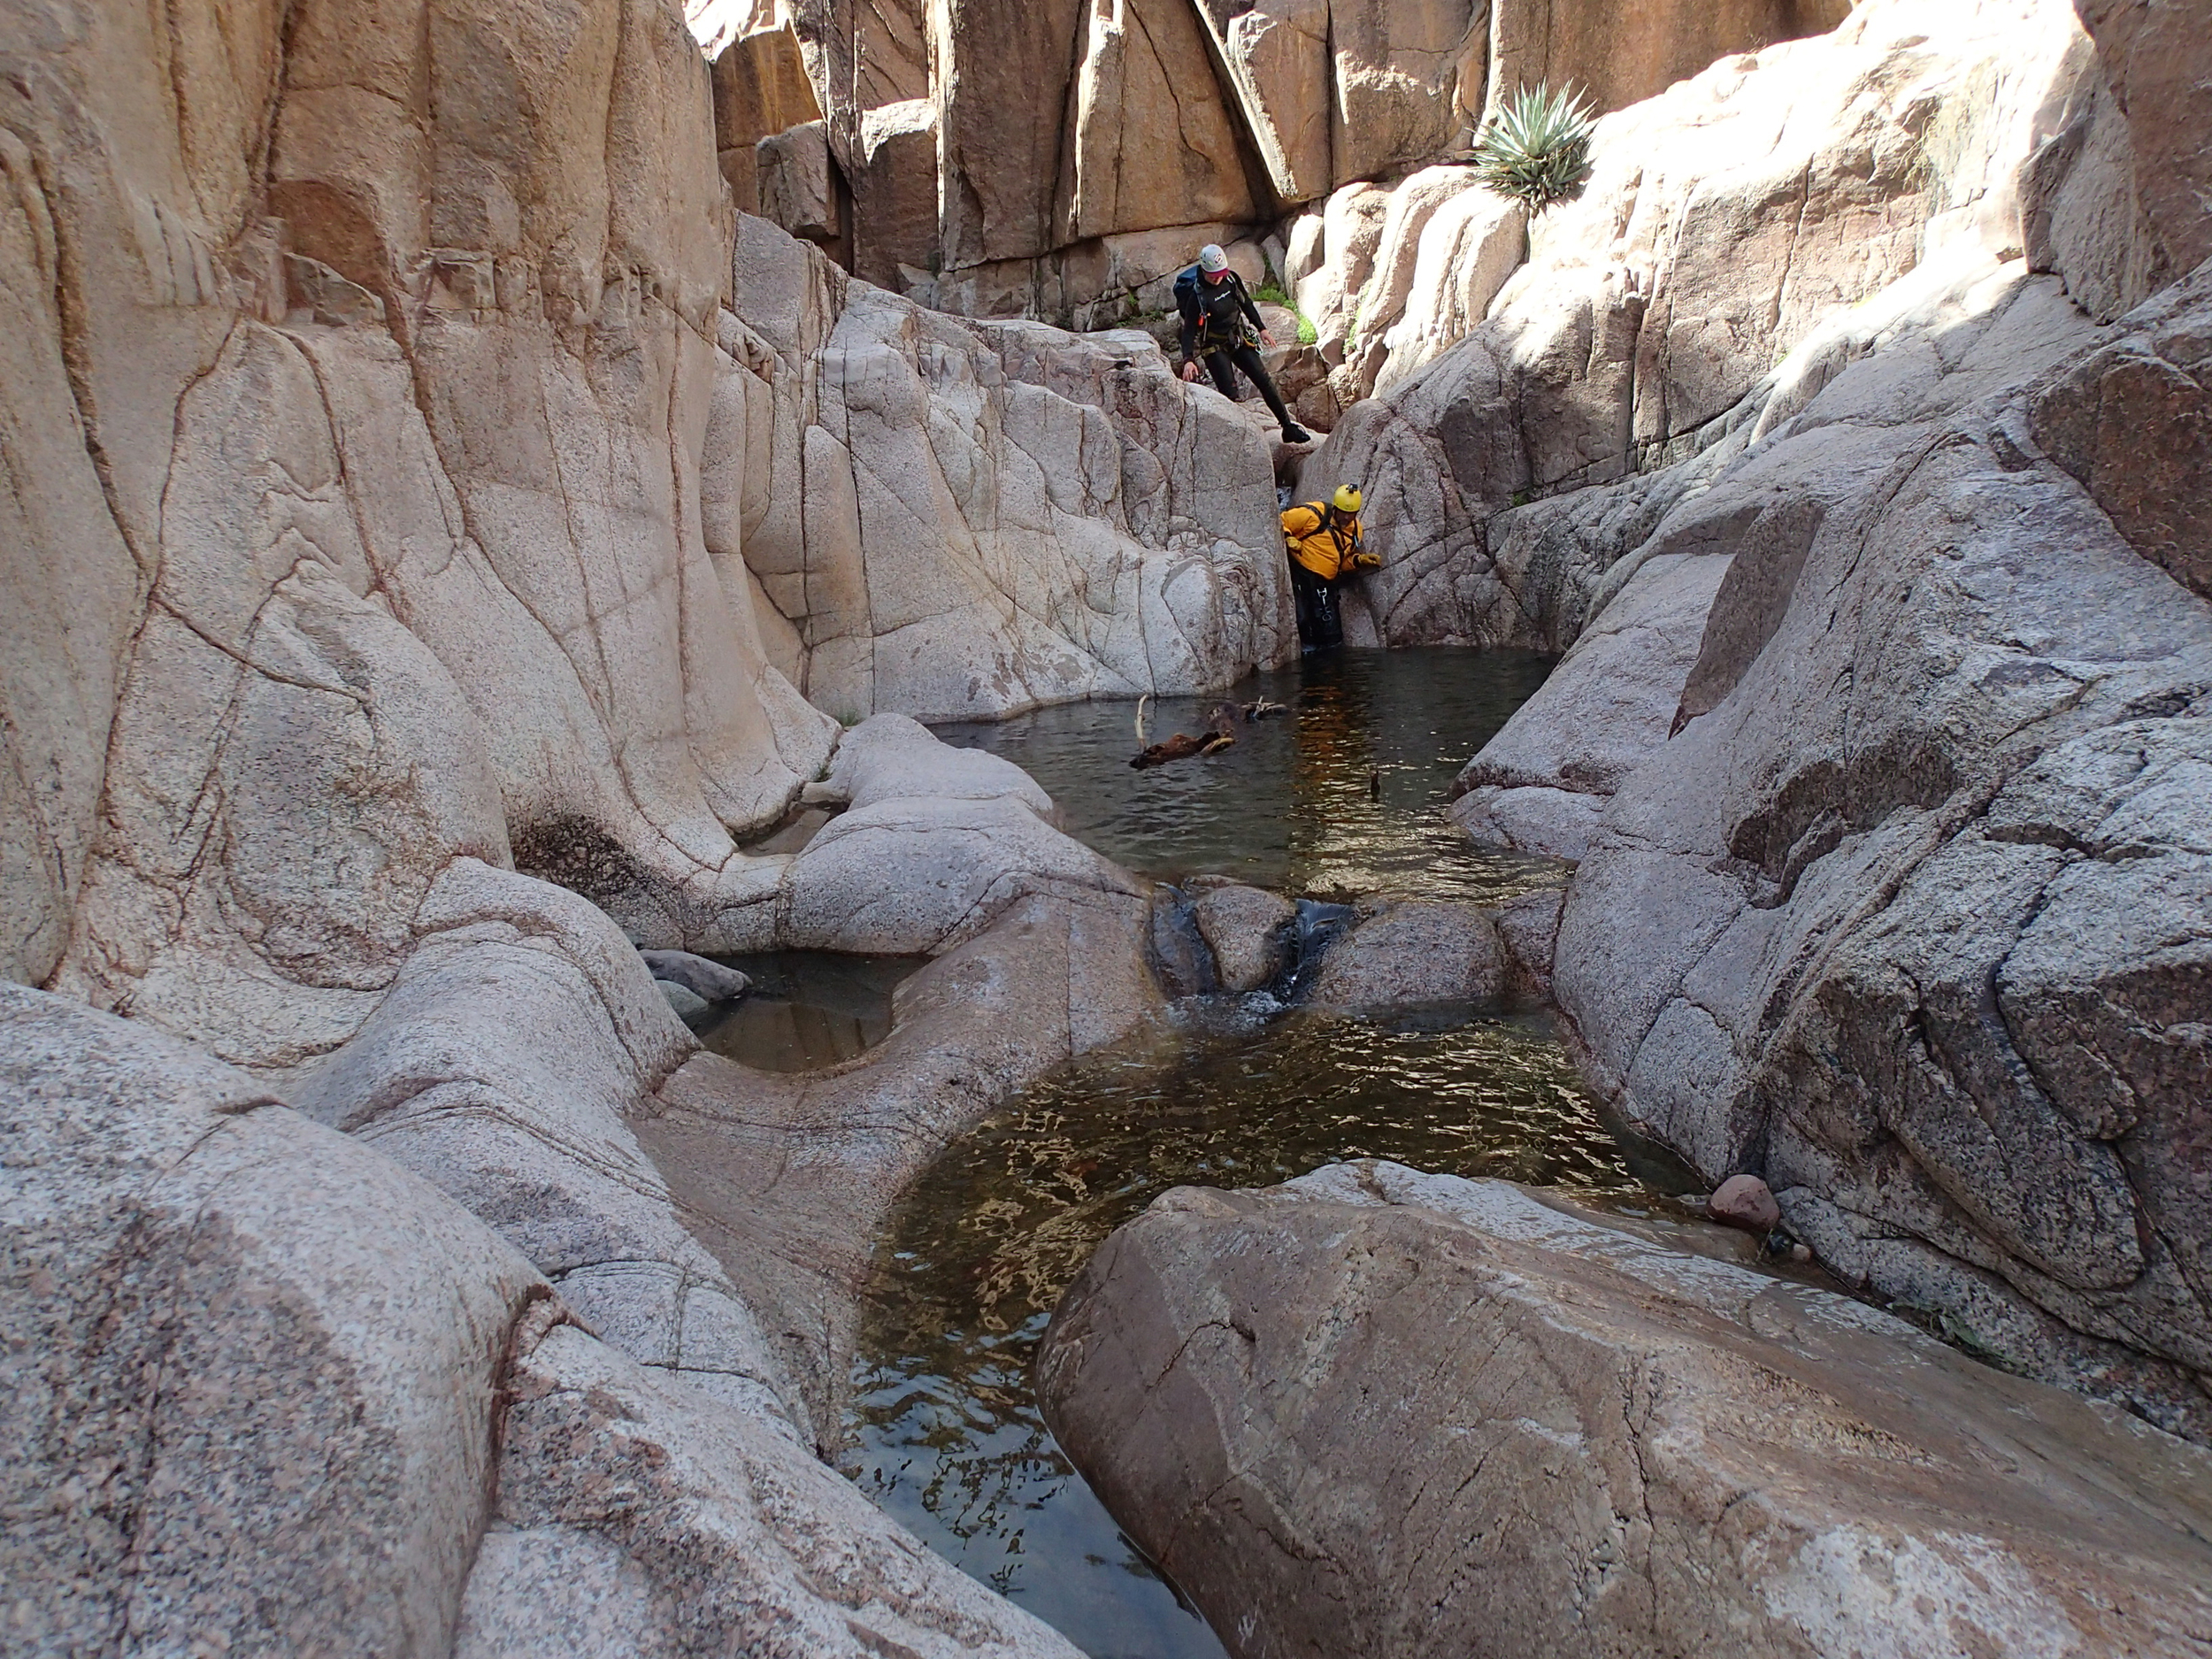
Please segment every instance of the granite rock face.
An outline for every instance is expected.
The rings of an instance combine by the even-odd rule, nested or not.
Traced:
[[[1706,618],[1668,626],[1675,662],[1692,659],[1671,728],[1624,725],[1609,796],[1594,810],[1561,928],[1555,982],[1593,1079],[1623,1113],[1685,1154],[1709,1179],[1746,1169],[1767,1179],[1790,1226],[1847,1279],[1929,1310],[1976,1345],[2032,1373],[2112,1394],[2182,1432],[2207,1433],[2208,1301],[2201,1252],[2203,857],[2196,778],[2212,610],[2173,577],[2170,530],[2131,547],[2121,525],[2181,522],[2191,488],[2154,470],[2142,477],[2143,518],[2112,518],[2032,435],[2037,409],[2071,409],[2108,349],[2038,282],[2006,276],[2000,303],[1968,306],[1930,345],[1855,363],[1701,498],[1719,504],[1756,472],[1786,491],[1805,480],[1820,510],[1811,535],[1735,543]],[[1586,711],[1540,696],[1521,710],[1497,757],[1581,746]],[[1500,815],[1517,793],[1475,791],[1462,809]],[[1657,559],[1635,570],[1613,605],[1660,578]],[[2194,287],[2175,291],[2167,319],[2203,308]],[[1594,630],[1590,648],[1627,661]],[[1539,766],[1510,781],[1541,789]]]
[[[1708,448],[1740,417],[1747,396],[1809,342],[1927,263],[2016,257],[2023,244],[2017,175],[2042,142],[2045,104],[2081,79],[2086,42],[2070,8],[2054,0],[1988,0],[1931,14],[1895,0],[1871,0],[1832,34],[1732,58],[1600,122],[1587,187],[1528,229],[1526,262],[1512,270],[1518,235],[1471,188],[1448,196],[1415,174],[1392,193],[1401,244],[1342,291],[1362,296],[1339,328],[1358,324],[1340,346],[1342,418],[1301,472],[1307,493],[1340,478],[1360,480],[1370,495],[1369,541],[1385,563],[1345,609],[1348,641],[1566,646],[1573,635],[1546,629],[1549,587],[1514,565],[1513,511],[1588,486],[1638,479]],[[1420,211],[1420,191],[1443,199]]]
[[[417,27],[304,12],[245,57],[196,49],[173,65],[112,19],[66,39],[26,14],[21,41],[47,66],[9,128],[10,455],[15,470],[6,679],[13,766],[0,774],[0,853],[12,972],[43,982],[67,956],[69,988],[116,1009],[191,1010],[203,963],[298,987],[298,1056],[328,1048],[388,980],[396,937],[363,918],[400,916],[450,856],[509,860],[586,889],[650,895],[649,943],[733,949],[775,876],[734,856],[733,836],[774,822],[828,756],[836,727],[792,680],[837,713],[872,710],[880,634],[886,691],[923,713],[987,712],[1065,695],[1219,684],[1280,651],[1289,631],[1263,446],[1151,362],[1125,376],[1098,345],[1034,329],[1018,342],[930,324],[749,218],[740,238],[716,161],[710,79],[672,11],[611,3],[557,17],[437,9],[435,63],[417,63]],[[441,112],[436,156],[378,124],[418,96]],[[300,917],[309,871],[349,895],[312,926]],[[526,120],[481,107],[481,89],[515,75]],[[239,159],[267,134],[272,181],[257,199]],[[302,802],[326,792],[338,816],[311,832]],[[172,83],[190,90],[191,132],[175,127]],[[814,680],[813,647],[845,657]]]
[[[0,984],[0,1060],[7,1102],[0,1131],[0,1189],[5,1192],[4,1388],[0,1396],[12,1647],[31,1654],[97,1650],[127,1627],[139,1643],[182,1652],[213,1628],[242,1651],[303,1651],[342,1627],[357,1652],[433,1651],[456,1617],[495,1464],[495,1394],[511,1325],[542,1284],[527,1262],[477,1221],[377,1154],[291,1112],[255,1080],[147,1027],[12,984]]]
[[[757,597],[772,656],[816,705],[848,718],[890,709],[926,719],[1004,714],[1074,697],[1213,690],[1294,649],[1295,634],[1275,513],[1271,460],[1259,433],[1216,394],[1186,388],[1149,337],[1131,332],[1073,338],[1040,324],[970,324],[857,283],[764,223],[741,222],[736,275],[748,320],[731,331],[749,370],[727,380],[707,423],[706,541],[730,586],[741,580]]]
[[[1617,1224],[1510,1187],[1358,1163],[1256,1194],[1177,1189],[1110,1238],[1062,1302],[1037,1362],[1041,1397],[1056,1435],[1125,1528],[1194,1600],[1238,1655],[1705,1653],[1756,1655],[2046,1652],[2088,1656],[2191,1652],[2204,1640],[2208,1611],[2208,1455],[2130,1417],[1986,1369],[1859,1302],[1738,1266],[1720,1229]]]
[[[1600,89],[1602,110],[1645,99],[1722,57],[1833,27],[1848,9],[1837,0],[1732,0],[1731,4],[1646,4],[1629,16],[1596,0],[1529,0],[1504,8],[1438,0],[1058,0],[1043,7],[989,0],[796,0],[792,19],[826,115],[828,146],[856,207],[849,269],[949,311],[977,316],[1018,314],[1093,327],[1129,321],[1164,305],[1153,280],[1187,263],[1202,242],[1250,240],[1256,252],[1280,215],[1354,183],[1397,177],[1444,159],[1463,159],[1495,91],[1540,80]],[[936,209],[926,236],[918,214],[902,220],[901,253],[871,261],[864,245],[872,119],[926,104],[936,154],[901,165],[898,198]],[[694,19],[714,51],[733,27],[718,9]],[[1172,243],[1172,254],[1146,257],[1131,238]]]
[[[1562,666],[1464,772],[1454,814],[1480,841],[1580,859],[1559,932],[1554,984],[1590,1079],[1623,1116],[1677,1149],[1709,1180],[1748,1170],[1769,1181],[1788,1226],[1847,1279],[1921,1309],[1970,1344],[2031,1374],[2112,1395],[2183,1433],[2205,1436],[2206,1299],[2193,1197],[2203,1183],[2197,1020],[2205,904],[2190,791],[2211,612],[2190,583],[2202,495],[2192,453],[2204,278],[2178,284],[2114,327],[2099,328],[2048,279],[1962,251],[1930,260],[1880,297],[1816,332],[1753,393],[1710,448],[1669,470],[1532,504],[1508,516],[1509,568],[1546,595],[1546,626],[1578,634]]]

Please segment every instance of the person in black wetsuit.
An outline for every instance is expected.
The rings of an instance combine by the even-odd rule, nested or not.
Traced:
[[[1210,243],[1201,250],[1198,263],[1178,277],[1173,291],[1180,317],[1181,375],[1186,381],[1197,381],[1201,358],[1219,392],[1233,400],[1236,396],[1235,372],[1240,371],[1256,386],[1280,426],[1286,442],[1308,443],[1311,436],[1291,417],[1260,356],[1258,344],[1275,344],[1240,277],[1231,270],[1224,250]]]

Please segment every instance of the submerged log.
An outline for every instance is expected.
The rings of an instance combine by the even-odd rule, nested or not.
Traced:
[[[1234,728],[1243,714],[1239,705],[1226,701],[1217,703],[1210,711],[1206,731],[1195,736],[1179,732],[1160,742],[1147,745],[1144,713],[1150,694],[1140,698],[1134,726],[1141,752],[1129,762],[1133,769],[1145,769],[1197,756],[1210,755],[1234,743]]]

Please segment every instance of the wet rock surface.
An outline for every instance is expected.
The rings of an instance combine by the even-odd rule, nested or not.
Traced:
[[[1613,1221],[1516,1188],[1368,1164],[1338,1166],[1265,1192],[1172,1191],[1109,1240],[1061,1304],[1037,1363],[1048,1420],[1125,1527],[1198,1601],[1236,1655],[1701,1652],[1783,1655],[1962,1651],[2130,1654],[2190,1651],[2206,1631],[2208,1466],[2204,1452],[2061,1392],[1988,1371],[1882,1313],[1816,1289],[1679,1248],[1691,1230]]]
[[[1275,981],[1291,967],[1296,907],[1290,900],[1265,890],[1227,881],[1210,882],[1202,877],[1189,885],[1197,892],[1192,904],[1194,920],[1214,959],[1222,989],[1237,993],[1256,992]]]
[[[1448,1008],[1493,1007],[1499,1002],[1507,980],[1507,955],[1493,918],[1480,907],[1430,901],[1378,901],[1361,904],[1348,935],[1331,946],[1305,1000],[1317,1010],[1375,1015]]]

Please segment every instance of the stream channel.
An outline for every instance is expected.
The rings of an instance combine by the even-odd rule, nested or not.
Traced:
[[[1186,999],[1166,1029],[1092,1056],[1027,1089],[934,1161],[893,1215],[863,1314],[846,1470],[874,1500],[953,1562],[1054,1625],[1094,1659],[1201,1659],[1225,1652],[1211,1632],[1116,1527],[1043,1425],[1028,1382],[1032,1355],[1061,1294],[1105,1235],[1173,1185],[1267,1186],[1350,1156],[1390,1157],[1423,1169],[1555,1186],[1634,1210],[1651,1194],[1598,1118],[1543,1014],[1475,1010],[1396,1025],[1310,1016],[1263,993]],[[1243,726],[1231,749],[1145,772],[1133,771],[1134,704],[1064,705],[996,724],[941,726],[944,741],[989,749],[1024,765],[1056,799],[1071,833],[1134,871],[1167,881],[1216,872],[1295,895],[1344,902],[1375,894],[1492,902],[1564,881],[1556,864],[1477,852],[1442,812],[1454,774],[1542,682],[1550,661],[1532,654],[1433,649],[1339,651],[1245,680],[1232,695],[1287,704],[1285,715]],[[1201,729],[1213,699],[1169,699],[1148,710],[1148,738]]]

